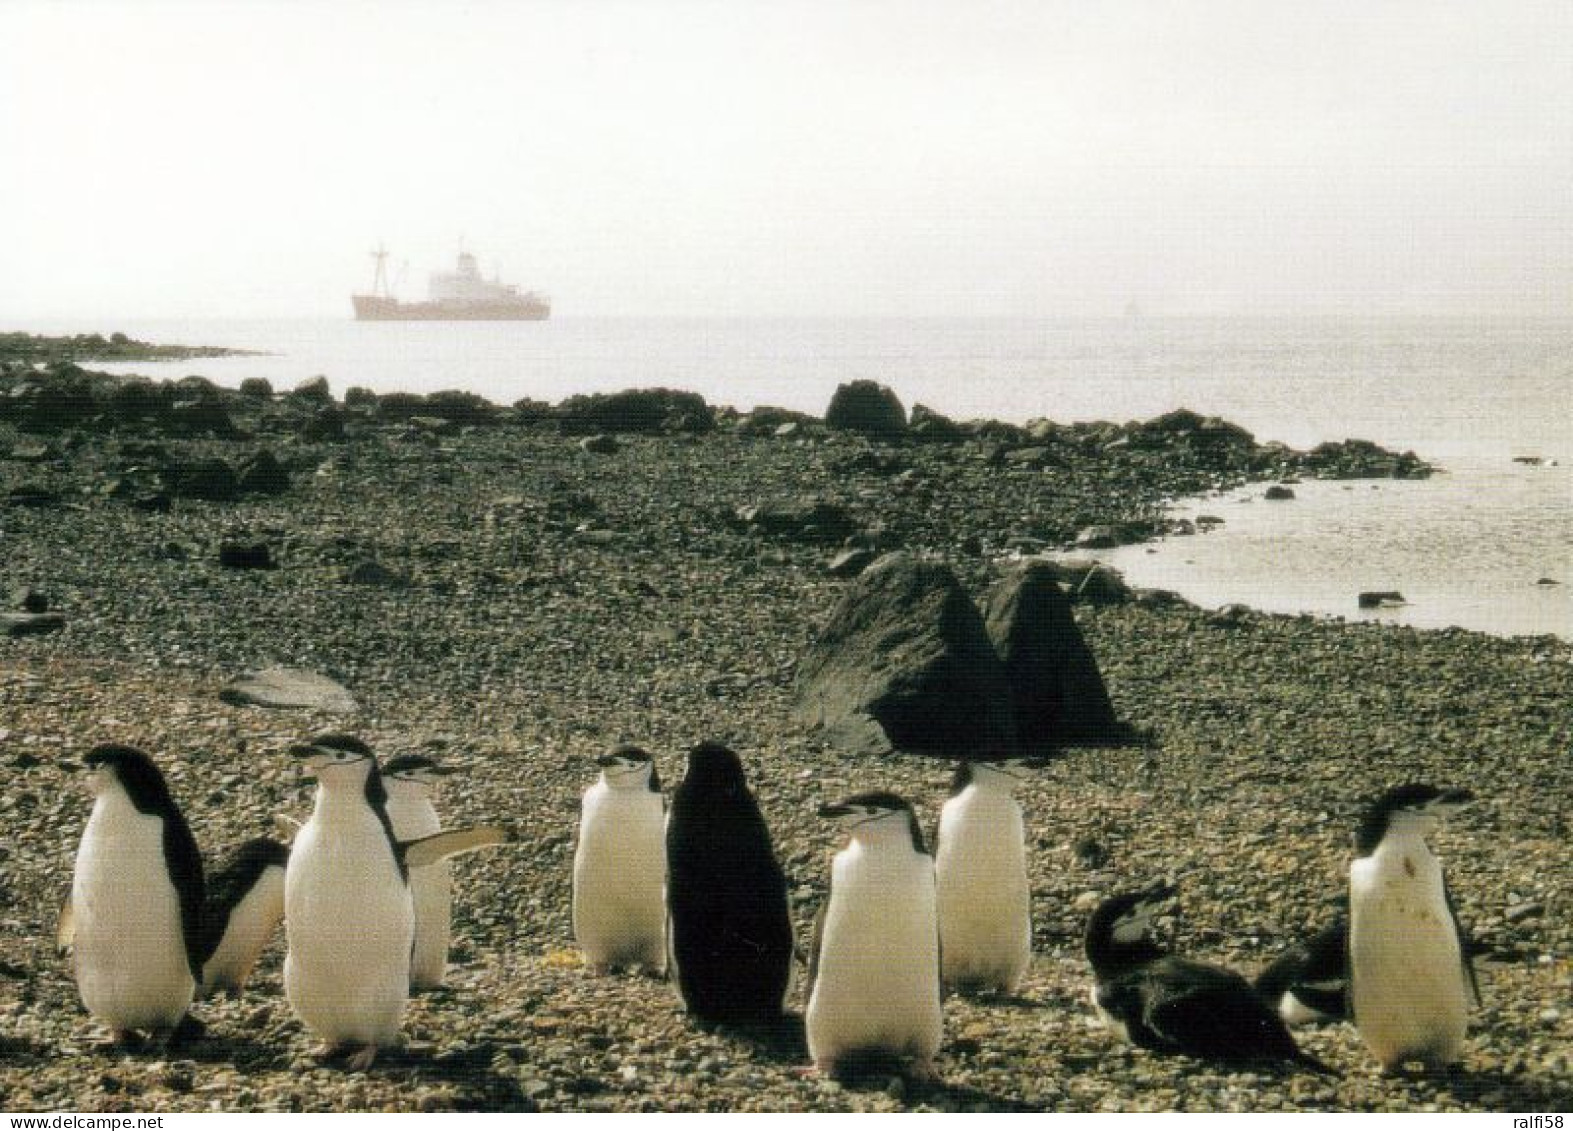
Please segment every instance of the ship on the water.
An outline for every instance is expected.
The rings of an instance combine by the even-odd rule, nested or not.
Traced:
[[[550,318],[550,298],[532,291],[521,291],[515,286],[482,278],[474,254],[459,252],[455,271],[434,273],[428,278],[429,299],[424,302],[403,302],[393,296],[386,274],[387,251],[380,248],[372,254],[376,264],[372,293],[351,295],[356,318],[361,321],[406,320],[460,321],[469,320],[532,321]]]

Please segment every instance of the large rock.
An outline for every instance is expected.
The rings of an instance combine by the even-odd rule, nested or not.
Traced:
[[[357,710],[357,704],[348,691],[333,680],[309,670],[284,667],[275,667],[245,673],[222,689],[218,697],[226,703],[281,709],[310,709],[339,714],[349,714]]]
[[[1056,580],[1057,570],[1044,563],[1028,563],[1000,580],[986,595],[982,605],[987,633],[1004,666],[1014,706],[1016,730],[1024,753],[1041,754],[1063,747],[1128,745],[1135,739],[1130,727],[1117,719],[1097,664],[1073,617],[1069,599]]]
[[[839,543],[857,530],[857,521],[843,506],[819,497],[802,497],[791,499],[778,499],[739,508],[737,518],[749,527],[769,536],[807,542]]]
[[[649,433],[705,433],[713,430],[716,424],[714,411],[699,394],[661,388],[633,389],[611,394],[587,394],[570,397],[557,406],[556,411],[561,431],[571,434],[590,434],[604,432]]]
[[[840,386],[836,389],[826,413],[825,424],[832,429],[850,431],[876,436],[899,436],[907,430],[907,415],[899,399],[892,390],[871,380],[857,380]]]
[[[895,751],[958,759],[1014,752],[1017,747],[1010,694],[1004,667],[989,641],[981,615],[955,576],[942,564],[895,553],[875,563],[852,584],[799,665],[797,717],[824,730],[832,742],[857,752],[876,753]]]

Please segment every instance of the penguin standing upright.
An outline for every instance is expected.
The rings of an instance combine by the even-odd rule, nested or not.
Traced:
[[[451,935],[452,887],[452,865],[446,860],[412,871],[410,881],[415,912],[415,940],[411,963],[411,989],[416,990],[440,988],[445,979]],[[410,841],[440,833],[442,826],[434,804],[434,795],[442,777],[453,772],[438,765],[433,759],[419,755],[404,755],[391,759],[382,770],[388,797],[387,810],[396,839]]]
[[[270,838],[255,838],[240,845],[214,873],[208,885],[206,924],[208,958],[204,964],[201,991],[204,996],[222,992],[237,995],[284,915],[284,882],[289,849]]]
[[[1441,866],[1424,839],[1445,816],[1473,799],[1469,791],[1416,784],[1392,788],[1369,806],[1356,837],[1358,857],[1350,866],[1349,999],[1353,1020],[1362,1039],[1385,1071],[1392,1072],[1414,1060],[1431,1069],[1442,1069],[1460,1060],[1471,1005],[1480,999],[1467,944],[1459,928]]]
[[[703,1023],[766,1026],[779,1023],[790,986],[794,947],[785,876],[775,858],[768,828],[747,785],[741,761],[731,749],[707,741],[689,751],[686,776],[674,792],[666,833],[668,871],[669,957],[680,995],[688,1012]]]
[[[1092,1004],[1105,1023],[1132,1044],[1157,1052],[1174,1053],[1233,1064],[1261,1061],[1288,1061],[1327,1075],[1333,1070],[1300,1049],[1281,1018],[1240,975],[1225,968],[1171,955],[1150,938],[1153,919],[1178,891],[1173,885],[1157,884],[1139,891],[1117,895],[1104,901],[1092,914],[1084,937],[1085,952],[1094,973]]]
[[[634,746],[623,745],[597,758],[601,777],[585,791],[573,870],[573,932],[593,972],[601,973],[618,966],[637,965],[656,975],[665,971],[665,902],[666,854],[663,799],[659,777],[650,754]]]
[[[1031,898],[1026,868],[1025,835],[1021,809],[1013,791],[1028,771],[1049,764],[1045,758],[1010,758],[962,762],[958,767],[939,821],[935,858],[943,982],[959,989],[995,989],[1014,994],[1031,962]]]
[[[77,852],[69,901],[62,917],[59,942],[72,947],[79,995],[90,1014],[107,1026],[116,1043],[128,1043],[141,1033],[168,1040],[181,1025],[191,1003],[207,956],[204,927],[205,889],[202,859],[192,834],[160,771],[146,754],[129,746],[99,745],[88,752],[82,764],[90,772],[95,801]]]
[[[1258,993],[1291,1027],[1347,1019],[1347,968],[1348,920],[1342,915],[1306,941],[1291,947],[1259,974],[1254,984]]]
[[[322,1056],[347,1055],[351,1070],[368,1069],[380,1048],[396,1047],[409,991],[415,916],[408,872],[454,854],[511,839],[505,831],[487,826],[441,833],[411,842],[396,841],[386,807],[387,795],[375,757],[365,743],[351,736],[330,733],[290,749],[293,756],[302,759],[317,781],[314,810],[292,842],[285,882],[287,952],[284,969],[286,995],[299,1019],[323,1040]]]
[[[863,1057],[910,1059],[912,1076],[926,1080],[935,1077],[933,1061],[942,1040],[939,940],[934,866],[909,803],[889,792],[867,792],[820,808],[819,815],[836,820],[851,833],[848,844],[831,862],[830,888],[817,920],[810,962],[810,986],[806,1020],[808,1047],[816,1069],[830,1076]]]

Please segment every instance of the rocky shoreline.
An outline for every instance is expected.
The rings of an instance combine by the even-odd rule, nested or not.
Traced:
[[[822,420],[770,409],[743,414],[665,390],[496,407],[466,393],[334,395],[324,380],[289,391],[101,376],[72,356],[0,355],[0,593],[12,626],[0,650],[0,804],[12,820],[0,882],[0,1096],[9,1110],[906,1110],[1563,1110],[1573,1101],[1573,874],[1560,798],[1573,796],[1573,669],[1564,644],[1250,614],[1210,615],[1162,597],[1089,586],[1074,611],[1121,717],[1158,737],[1148,749],[1072,751],[1021,792],[1031,841],[1036,960],[1019,1002],[948,997],[941,1088],[884,1079],[847,1086],[798,1076],[803,1051],[693,1030],[661,983],[588,976],[572,946],[567,888],[578,797],[606,746],[636,740],[675,779],[688,745],[714,737],[742,753],[790,878],[801,939],[822,897],[833,831],[812,815],[820,800],[876,784],[907,794],[931,824],[949,779],[944,762],[910,756],[858,757],[793,720],[796,665],[861,557],[897,549],[941,558],[978,594],[1016,557],[1162,532],[1166,499],[1248,482],[1320,475],[1423,475],[1424,462],[1353,441],[1298,454],[1189,412],[1133,424],[952,422],[925,408],[896,416],[875,389],[860,389]],[[457,867],[457,947],[449,987],[411,1002],[407,1051],[359,1077],[317,1066],[281,994],[277,943],[243,998],[200,1006],[208,1037],[165,1056],[101,1052],[52,939],[87,804],[52,763],[103,740],[137,743],[157,758],[208,854],[269,830],[272,814],[305,808],[285,746],[324,726],[355,730],[384,754],[424,751],[463,768],[440,805],[449,822],[508,819],[530,830],[524,843]],[[1414,777],[1470,786],[1484,799],[1438,838],[1462,917],[1479,939],[1486,1006],[1475,1017],[1464,1071],[1448,1079],[1381,1079],[1349,1028],[1310,1030],[1304,1045],[1345,1074],[1336,1080],[1232,1071],[1122,1048],[1089,1022],[1079,935],[1090,901],[1162,873],[1181,883],[1180,948],[1252,973],[1325,919],[1344,879],[1353,814],[1382,786]],[[222,702],[218,693],[238,673],[277,664],[330,675],[355,695],[353,715],[276,711]]]

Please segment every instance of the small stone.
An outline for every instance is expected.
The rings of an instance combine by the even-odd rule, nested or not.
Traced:
[[[221,567],[238,570],[270,570],[275,568],[270,548],[266,543],[251,543],[225,542],[220,545],[218,560]]]
[[[1270,501],[1283,501],[1295,499],[1295,493],[1291,488],[1280,485],[1272,485],[1267,488],[1264,494],[1264,498]]]
[[[1509,923],[1519,923],[1532,918],[1537,918],[1544,914],[1545,907],[1542,903],[1531,901],[1526,901],[1510,907],[1504,912],[1504,919]]]

